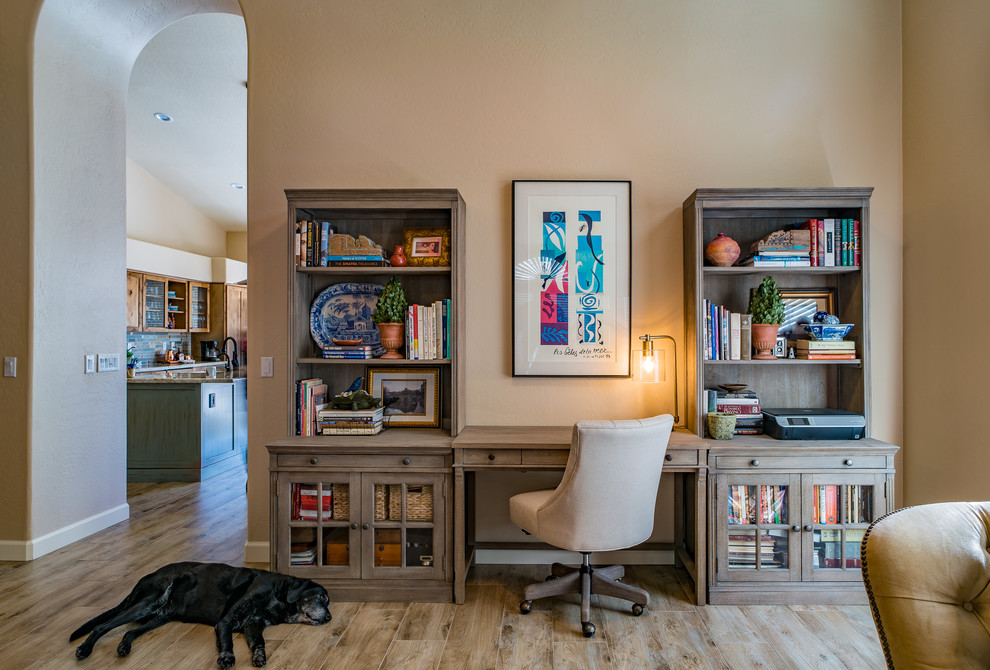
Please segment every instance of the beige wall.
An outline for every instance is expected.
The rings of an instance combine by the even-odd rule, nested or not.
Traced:
[[[874,186],[873,223],[874,387],[886,389],[875,401],[874,435],[897,443],[901,438],[901,203],[900,14],[898,2],[659,2],[655,1],[536,3],[525,0],[484,3],[427,0],[417,3],[296,1],[291,9],[262,0],[242,0],[249,39],[249,277],[252,320],[250,373],[249,540],[267,539],[268,514],[265,441],[283,436],[289,401],[284,324],[286,317],[285,187],[457,187],[467,201],[467,423],[568,423],[581,418],[642,416],[672,410],[669,387],[658,390],[626,381],[511,378],[510,360],[510,181],[522,178],[627,178],[633,180],[633,332],[672,333],[683,342],[681,202],[698,186]],[[275,378],[257,378],[259,356],[275,356]]]
[[[247,232],[227,232],[225,241],[226,245],[226,257],[238,261],[246,263],[248,259],[247,252]]]
[[[905,0],[903,28],[904,74],[904,322],[905,438],[904,499],[909,505],[935,501],[990,499],[990,446],[978,427],[982,410],[972,402],[983,393],[982,384],[990,375],[990,351],[981,343],[990,326],[986,288],[990,283],[990,265],[982,239],[987,236],[988,190],[990,179],[990,64],[990,2],[973,0],[933,3],[922,0]],[[937,334],[931,329],[934,323],[958,324]]]

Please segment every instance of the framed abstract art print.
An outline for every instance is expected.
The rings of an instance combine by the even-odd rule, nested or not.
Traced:
[[[525,181],[513,181],[512,269],[513,273],[513,376],[629,377],[630,373],[631,239],[631,181]]]

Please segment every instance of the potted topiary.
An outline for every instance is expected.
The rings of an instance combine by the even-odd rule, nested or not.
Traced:
[[[752,315],[752,344],[759,352],[753,356],[753,360],[775,360],[773,353],[779,327],[783,322],[785,315],[784,303],[773,277],[765,276],[761,284],[752,292],[748,309],[748,313]]]
[[[400,359],[404,357],[397,351],[403,346],[404,338],[405,318],[408,304],[403,287],[397,278],[393,276],[386,284],[379,296],[375,311],[372,317],[373,322],[377,324],[381,337],[381,342],[387,351],[380,358],[387,359]]]

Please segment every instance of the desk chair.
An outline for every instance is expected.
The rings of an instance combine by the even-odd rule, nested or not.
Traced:
[[[864,537],[861,550],[863,577],[875,623],[889,669],[932,668],[951,668],[955,670],[972,670],[990,668],[990,634],[987,623],[990,618],[990,502],[945,502],[907,507],[881,517],[872,524]]]
[[[582,565],[577,569],[554,563],[547,581],[526,586],[520,612],[528,614],[534,599],[576,592],[581,592],[582,631],[586,638],[594,636],[596,627],[590,621],[590,594],[596,593],[620,597],[634,602],[632,611],[637,617],[650,602],[647,591],[617,581],[624,575],[624,566],[618,565],[593,569],[590,564],[590,553],[624,549],[645,542],[653,532],[655,504],[664,457],[673,423],[673,416],[663,415],[643,420],[609,421],[581,421],[574,426],[571,449],[562,480],[556,489],[528,492],[512,496],[509,501],[510,519],[527,533],[554,546],[582,554]]]

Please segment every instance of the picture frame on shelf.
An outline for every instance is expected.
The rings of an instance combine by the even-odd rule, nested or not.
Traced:
[[[440,427],[440,369],[436,367],[369,367],[367,371],[368,393],[375,397],[380,397],[385,408],[384,417],[390,428],[401,427]]]
[[[406,228],[403,232],[403,247],[407,260],[407,265],[411,267],[442,267],[450,265],[450,252],[451,246],[450,229],[442,226],[435,227],[424,227]]]
[[[513,313],[512,328],[513,376],[572,377],[629,377],[631,352],[630,320],[631,300],[631,184],[630,180],[600,181],[569,180],[547,181],[514,180],[512,184],[512,231]]]
[[[799,326],[804,323],[811,323],[815,313],[821,310],[833,315],[835,304],[835,291],[831,288],[799,289],[795,288],[779,288],[784,303],[785,313],[784,321],[778,331],[779,335],[788,339],[807,339],[805,333]]]

